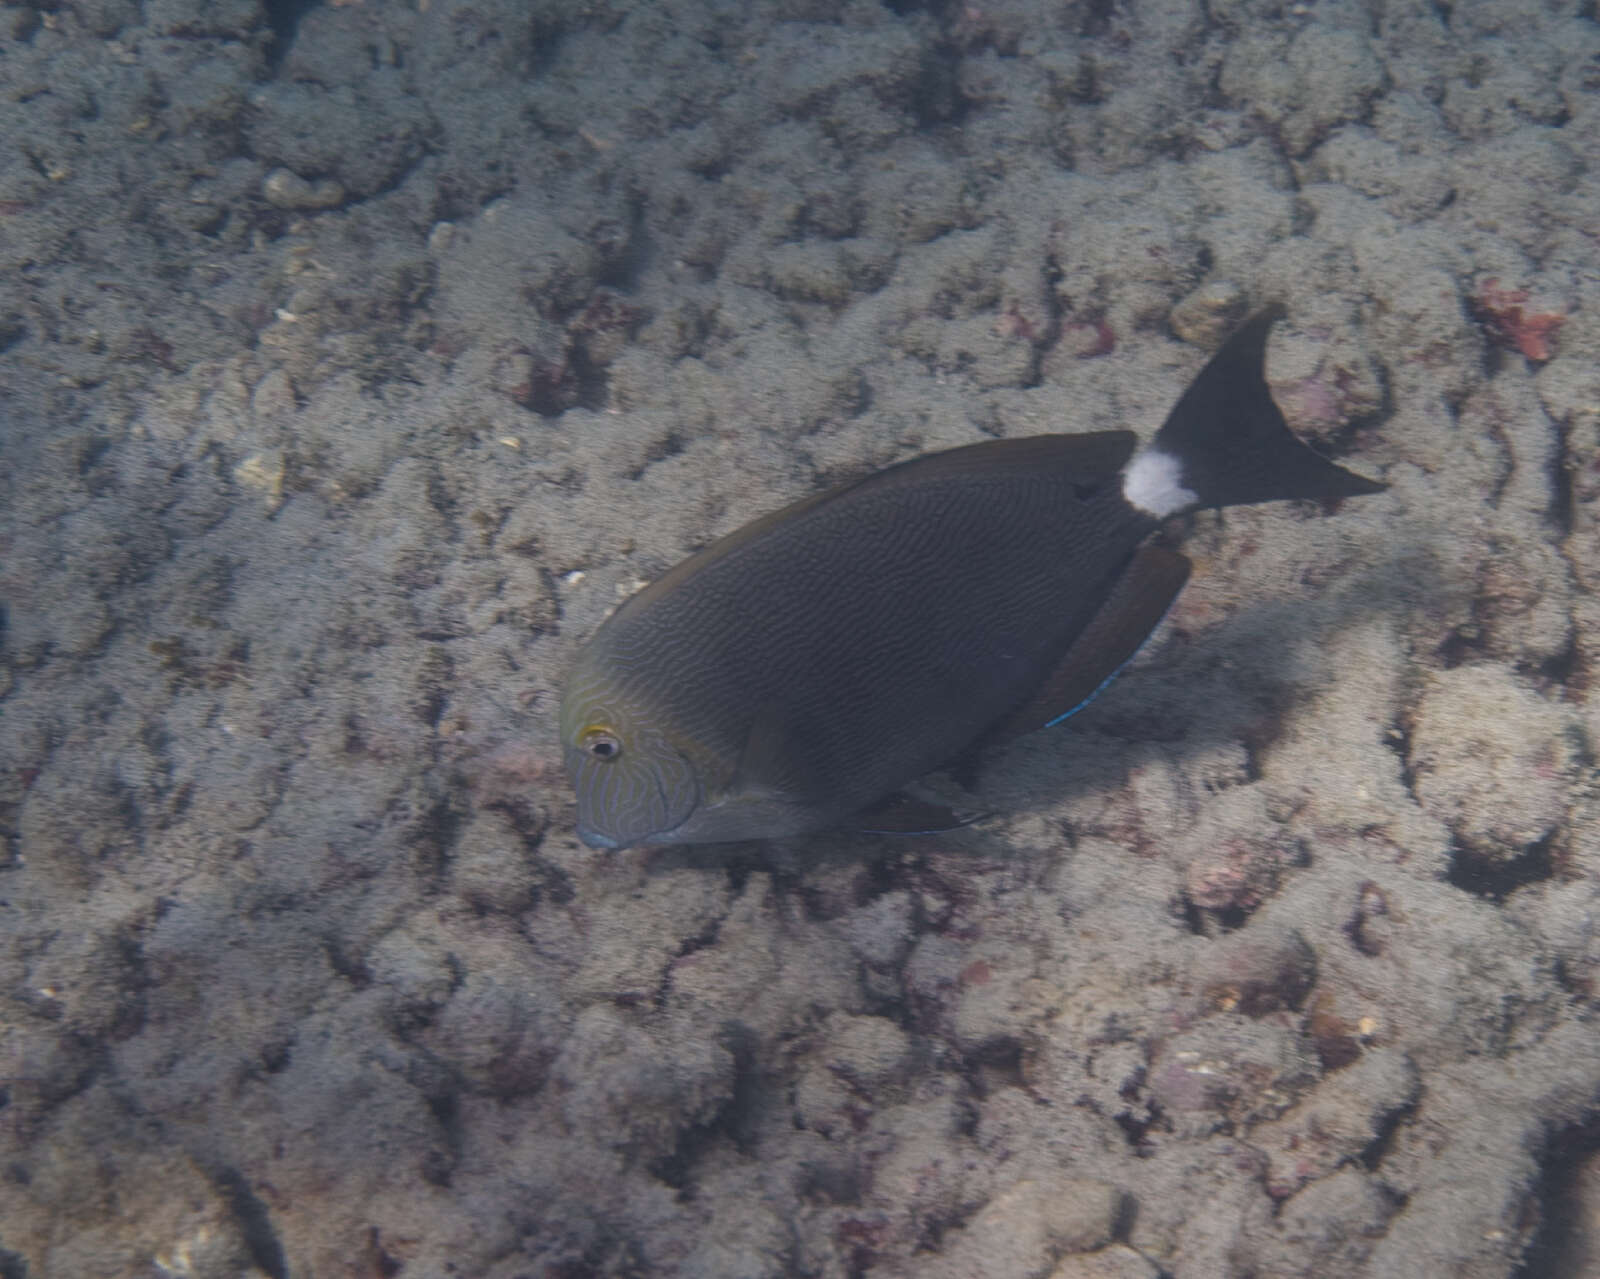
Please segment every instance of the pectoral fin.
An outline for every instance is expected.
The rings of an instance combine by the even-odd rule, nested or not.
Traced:
[[[1189,577],[1190,563],[1184,556],[1169,550],[1149,546],[1139,549],[1107,599],[1030,700],[998,725],[988,740],[1003,743],[1061,721],[1083,708],[1116,677],[1161,621]]]
[[[787,709],[777,703],[766,703],[752,717],[744,746],[733,774],[725,788],[727,793],[766,796],[797,805],[819,794],[819,785],[813,771],[804,762],[802,730]]]
[[[954,809],[898,792],[854,817],[850,824],[862,833],[891,835],[930,834],[942,833],[969,825],[990,814],[982,811]]]

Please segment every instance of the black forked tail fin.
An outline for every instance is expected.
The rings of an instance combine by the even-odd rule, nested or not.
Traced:
[[[1328,499],[1381,492],[1387,485],[1350,473],[1316,453],[1292,435],[1263,378],[1267,335],[1284,310],[1276,304],[1257,313],[1230,337],[1191,383],[1154,439],[1127,471],[1124,488],[1130,502],[1161,517],[1185,509],[1238,505],[1285,499]]]

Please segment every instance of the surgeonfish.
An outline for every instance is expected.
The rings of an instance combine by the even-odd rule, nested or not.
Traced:
[[[1184,556],[1147,542],[1168,518],[1199,509],[1291,499],[1339,499],[1385,488],[1319,456],[1291,434],[1268,389],[1263,370],[1268,332],[1283,312],[1274,306],[1249,319],[1202,368],[1148,446],[1123,430],[994,440],[922,455],[770,513],[694,554],[624,602],[581,649],[563,695],[561,731],[582,841],[595,848],[779,838],[846,824],[863,831],[935,831],[963,824],[966,816],[904,794],[900,788],[982,744],[1005,741],[1067,718],[1106,686],[1154,630],[1189,577]]]

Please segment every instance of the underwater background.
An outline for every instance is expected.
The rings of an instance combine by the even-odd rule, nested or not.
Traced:
[[[1600,1272],[1600,686],[1600,30],[1592,0],[989,0],[977,1],[7,0],[0,33],[0,1278],[178,1277],[1265,1279],[1269,1276],[1573,1279]],[[620,599],[702,545],[787,501],[930,449],[1048,431],[1153,430],[1209,353],[1249,310],[1282,302],[1268,380],[1299,437],[1391,488],[1329,514],[1311,503],[1193,516],[1182,543],[1197,572],[1151,645],[1092,707],[942,783],[998,816],[941,837],[826,834],[772,843],[600,854],[579,844],[554,716],[573,655]]]

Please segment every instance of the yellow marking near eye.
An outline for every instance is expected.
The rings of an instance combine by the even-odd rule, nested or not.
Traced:
[[[620,736],[607,724],[591,724],[581,731],[578,738],[579,747],[598,759],[607,762],[614,760],[622,753],[622,742]],[[596,749],[603,744],[607,748],[603,750]]]

